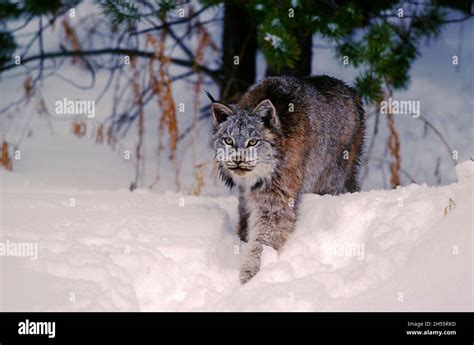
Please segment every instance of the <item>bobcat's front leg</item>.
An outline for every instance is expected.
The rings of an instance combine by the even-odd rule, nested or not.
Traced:
[[[245,283],[258,273],[260,268],[263,245],[271,246],[276,250],[280,249],[286,241],[289,235],[293,231],[296,218],[296,208],[293,199],[286,199],[283,197],[276,197],[274,193],[266,193],[261,191],[252,195],[250,215],[248,224],[249,228],[249,243],[247,252],[242,266],[240,272],[240,279],[241,283]]]
[[[239,218],[239,222],[237,228],[237,233],[240,238],[241,241],[248,241],[248,227],[249,213],[245,196],[243,189],[241,188],[239,192],[239,203],[238,208]]]

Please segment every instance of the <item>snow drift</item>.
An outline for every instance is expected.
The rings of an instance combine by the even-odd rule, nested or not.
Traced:
[[[168,193],[160,195],[147,191],[92,191],[44,188],[14,188],[19,177],[14,174],[3,174],[1,217],[2,229],[0,243],[6,244],[37,243],[38,257],[0,256],[0,310],[71,311],[222,311],[245,310],[268,311],[379,311],[404,310],[409,311],[472,310],[472,235],[474,162],[469,161],[456,166],[459,182],[446,186],[411,185],[393,190],[382,190],[334,196],[305,195],[301,207],[300,216],[295,232],[279,255],[272,248],[265,248],[260,273],[247,284],[241,287],[238,278],[238,271],[245,247],[234,234],[237,218],[237,199],[233,197],[197,197]]]

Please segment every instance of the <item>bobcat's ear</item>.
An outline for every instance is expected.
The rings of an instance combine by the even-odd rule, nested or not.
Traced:
[[[228,116],[234,115],[232,111],[229,107],[222,103],[217,102],[213,102],[211,106],[211,110],[213,117],[214,121],[214,125],[217,125],[226,120]]]
[[[270,127],[279,128],[280,124],[280,122],[277,116],[276,111],[276,110],[273,104],[269,99],[265,99],[256,106],[253,112],[258,116],[259,116],[263,119],[265,124]]]

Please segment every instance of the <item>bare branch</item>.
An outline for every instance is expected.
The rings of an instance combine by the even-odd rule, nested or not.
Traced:
[[[452,149],[439,130],[432,125],[429,121],[422,117],[417,118],[421,120],[426,124],[424,125],[426,125],[434,131],[441,140],[448,151],[451,158],[451,160],[455,165],[456,163],[452,156],[453,155],[453,151]]]
[[[142,30],[133,32],[130,34],[131,36],[144,34],[149,32],[162,30],[164,28],[168,26],[187,23],[195,17],[199,16],[200,14],[209,8],[205,6],[198,11],[192,14],[191,16],[173,21],[165,23],[164,24],[152,27]]]
[[[66,50],[35,55],[22,60],[22,64],[41,59],[51,59],[61,57],[69,57],[78,56],[82,57],[86,56],[105,55],[109,54],[118,55],[123,55],[136,56],[148,58],[156,58],[155,53],[156,52],[131,49],[111,48],[105,48],[101,49],[92,50],[70,51]],[[181,66],[194,68],[201,72],[205,73],[217,82],[220,82],[220,70],[213,70],[201,65],[196,66],[194,61],[177,58],[170,58],[170,61],[175,64]],[[0,68],[0,73],[21,66],[11,63]]]

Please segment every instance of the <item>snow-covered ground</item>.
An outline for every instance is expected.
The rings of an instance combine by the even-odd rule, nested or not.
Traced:
[[[124,149],[134,152],[136,140],[135,127],[114,151],[106,145],[97,145],[91,137],[96,125],[110,114],[111,102],[107,97],[96,105],[96,118],[87,122],[87,135],[80,139],[71,134],[69,121],[40,116],[33,101],[0,117],[1,140],[21,151],[21,158],[13,160],[13,173],[0,168],[0,310],[143,311],[223,310],[388,311],[473,310],[473,204],[474,162],[469,160],[473,147],[472,46],[469,34],[464,35],[458,70],[451,64],[452,56],[458,53],[458,27],[446,27],[436,42],[421,48],[422,55],[413,66],[412,82],[408,90],[395,93],[396,99],[421,101],[422,116],[436,126],[459,157],[455,170],[451,154],[438,137],[418,119],[397,116],[396,123],[401,137],[402,166],[417,183],[391,190],[381,190],[383,173],[377,161],[372,161],[362,192],[334,197],[305,195],[296,230],[279,255],[270,248],[265,249],[261,272],[245,286],[239,285],[238,272],[245,248],[234,234],[237,218],[237,198],[212,176],[212,152],[209,145],[210,121],[202,121],[196,143],[189,136],[177,145],[182,195],[175,192],[174,171],[170,162],[162,158],[159,182],[151,189],[128,190],[134,171],[133,160],[123,160]],[[93,100],[107,79],[99,72],[95,89],[82,91],[56,78],[46,81],[41,90],[48,109],[54,109],[54,102],[61,98]],[[147,108],[145,153],[146,166],[144,187],[148,187],[156,176],[156,104]],[[355,70],[343,67],[330,50],[316,48],[313,73],[326,73],[351,83],[357,74]],[[23,94],[23,79],[5,77],[0,84],[0,108]],[[192,149],[196,149],[197,163],[205,162],[203,197],[187,195],[195,182]],[[184,102],[189,111],[193,104],[193,86],[178,81],[174,86],[175,103]],[[375,158],[385,158],[386,126],[382,119],[373,154]],[[73,80],[83,81],[84,73],[65,64],[62,72]],[[192,120],[192,113],[179,114],[180,134]],[[57,48],[57,33],[53,32],[44,43]],[[373,116],[368,124],[368,141],[373,133]],[[16,257],[14,251],[23,246],[25,256]],[[258,70],[260,78],[265,70],[260,56]],[[473,33],[473,20],[466,24],[466,32]],[[219,41],[220,26],[211,30]],[[77,15],[88,16],[90,12],[81,10]],[[402,174],[402,185],[411,181]]]
[[[246,246],[233,234],[237,219],[237,200],[234,196],[196,197],[171,192],[159,194],[146,190],[129,191],[97,188],[93,173],[113,172],[113,159],[88,170],[84,160],[88,153],[83,156],[40,164],[42,154],[28,159],[39,169],[37,174],[2,172],[0,254],[9,256],[0,256],[0,310],[143,311],[181,311],[224,310],[305,311],[472,310],[472,251],[474,162],[467,161],[457,166],[459,182],[437,188],[414,184],[394,190],[377,190],[339,196],[306,195],[301,206],[301,214],[295,232],[279,255],[272,248],[265,248],[261,272],[245,286],[239,285],[238,270]],[[16,257],[13,249],[31,243],[23,257]],[[80,140],[70,137],[71,142],[86,148]],[[118,181],[120,177],[111,175],[110,181]],[[63,172],[68,161],[70,174]]]

